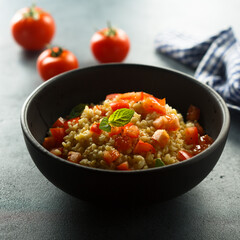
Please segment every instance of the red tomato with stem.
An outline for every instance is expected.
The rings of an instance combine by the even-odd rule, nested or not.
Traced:
[[[14,38],[17,43],[24,48],[28,50],[38,50],[43,49],[46,45],[50,43],[55,33],[55,24],[54,20],[51,15],[40,8],[33,5],[32,7],[25,8],[21,9],[16,13],[12,19],[11,24],[11,31]]]
[[[92,52],[95,57],[98,61],[102,63],[117,62],[122,62],[126,57],[129,51],[130,47],[130,41],[127,35],[123,30],[117,28],[113,28],[110,24],[108,27],[96,32],[92,37],[90,43]]]
[[[60,47],[53,47],[48,49],[47,49],[40,54],[37,60],[37,69],[40,75],[44,81],[45,81],[61,73],[78,68],[78,61],[74,54],[71,52],[67,50]]]

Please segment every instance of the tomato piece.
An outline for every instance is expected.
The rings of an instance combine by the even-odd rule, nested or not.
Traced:
[[[200,139],[199,144],[201,145],[205,144],[210,145],[214,142],[212,138],[208,135],[203,135],[205,136],[201,136]]]
[[[69,123],[76,124],[80,118],[81,117],[75,117],[77,118],[73,118],[64,122],[64,128],[65,130],[69,128],[69,124],[68,126]]]
[[[193,154],[196,155],[208,148],[213,142],[213,140],[210,136],[206,135],[202,136],[199,139],[199,144],[194,146],[196,147],[193,148]]]
[[[116,136],[114,145],[117,149],[118,151],[123,152],[127,152],[131,151],[131,150],[133,146],[133,142],[132,138],[128,137],[130,136],[123,135],[119,135],[117,136]]]
[[[122,127],[111,127],[111,132],[109,132],[109,137],[111,137],[115,135],[118,135],[122,133],[123,129]]]
[[[117,111],[115,110],[123,108],[128,108],[129,110],[129,105],[127,101],[121,100],[118,101],[110,103],[110,105],[113,111]]]
[[[90,131],[99,135],[102,133],[102,130],[99,128],[100,124],[101,123],[93,123],[90,129]]]
[[[131,100],[135,102],[137,102],[143,100],[144,94],[143,92],[127,92],[129,93],[124,93],[120,95],[120,99],[127,100]]]
[[[65,130],[64,128],[50,128],[50,131],[52,135],[56,141],[58,143],[64,142],[63,141],[63,139],[65,135],[66,135]]]
[[[191,145],[189,144],[193,144],[197,145],[198,143],[198,131],[196,127],[195,126],[193,127],[189,127],[185,129],[185,140],[186,144]]]
[[[98,31],[92,36],[90,46],[91,44],[91,50],[94,56],[98,61],[102,63],[117,62],[122,62],[126,57],[129,51],[130,47],[130,41],[127,35],[123,30],[115,28],[113,28],[110,26],[108,27],[103,29],[99,31]]]
[[[130,124],[126,124],[128,125],[124,126],[124,129],[123,134],[132,138],[138,138],[140,132],[138,127],[136,125]]]
[[[106,151],[105,149],[104,154],[104,156],[103,157],[105,161],[109,164],[116,160],[117,160],[117,159],[120,155],[120,153],[116,150]]]
[[[49,43],[50,43],[55,33],[55,23],[53,17],[48,13],[42,9],[33,5],[32,7],[28,8],[24,8],[17,11],[13,18],[11,22],[11,31],[14,38],[17,43],[24,48],[28,50],[38,50],[42,49]]]
[[[61,117],[59,117],[52,126],[53,128],[60,127],[64,127],[64,125],[65,119]]]
[[[198,121],[200,116],[200,109],[197,107],[193,105],[190,105],[187,112],[187,120],[192,121]]]
[[[129,170],[129,165],[127,161],[126,161],[122,163],[117,166],[117,169],[120,170]]]
[[[118,96],[122,94],[116,93],[112,93],[114,94],[110,94],[106,96],[106,99],[112,100]]]
[[[159,129],[155,131],[152,137],[153,140],[162,148],[166,146],[169,141],[169,137],[170,138],[166,130],[160,129]]]
[[[158,100],[158,99],[151,95],[148,95],[148,96],[144,98],[143,103],[143,107],[146,113],[150,113],[155,111],[156,112],[162,114],[160,115],[164,115],[166,114],[166,110],[165,105],[162,105]]]
[[[63,149],[62,147],[57,147],[59,148],[54,148],[50,150],[51,153],[59,157],[63,156],[62,155]]]
[[[204,135],[204,130],[202,126],[197,122],[193,125],[195,125],[195,127],[197,127],[198,132],[200,136]]]
[[[135,154],[146,155],[148,152],[155,153],[155,149],[150,143],[144,142],[141,140],[139,140],[134,149],[133,153]]]
[[[180,150],[180,152],[179,150],[177,154],[177,158],[179,161],[183,161],[188,159],[194,156],[189,152],[185,150]]]
[[[153,121],[153,126],[158,129],[164,129],[168,131],[175,131],[179,129],[180,127],[179,119],[178,118],[176,114],[171,114],[167,115],[161,116]]]
[[[69,154],[68,155],[67,160],[74,163],[79,163],[82,158],[82,156],[80,152],[71,151],[67,153]]]
[[[167,129],[168,127],[168,120],[166,116],[160,116],[160,117],[155,119],[153,122],[153,126],[157,129]]]
[[[45,137],[43,143],[43,147],[47,149],[48,150],[50,150],[56,147],[57,145],[55,138],[52,136],[48,136],[50,137]]]
[[[73,53],[65,49],[63,49],[59,47],[52,47],[51,49],[47,49],[40,54],[37,60],[37,69],[39,74],[42,78],[45,81],[61,73],[78,68],[79,64],[77,59]]]

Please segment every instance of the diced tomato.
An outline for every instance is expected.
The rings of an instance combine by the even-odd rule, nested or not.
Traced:
[[[59,148],[54,148],[50,150],[51,153],[57,156],[61,157],[62,156],[63,148],[64,147],[57,147]]]
[[[143,100],[144,94],[143,92],[127,92],[129,93],[125,93],[120,95],[120,99],[127,100],[131,100],[135,102],[137,102]]]
[[[55,139],[57,143],[61,143],[62,142],[65,135],[66,135],[65,130],[64,128],[50,128],[50,131],[52,135]]]
[[[109,151],[104,151],[104,155],[103,157],[105,161],[109,164],[116,160],[117,160],[117,159],[120,155],[120,153],[116,150],[113,150]]]
[[[131,122],[129,125],[128,123],[125,127],[124,125],[124,129],[123,134],[132,138],[138,138],[140,132],[138,127],[137,126],[132,124]]]
[[[50,150],[56,147],[57,145],[55,138],[52,136],[48,136],[50,137],[45,137],[43,143],[43,147],[47,149],[48,150]]]
[[[127,161],[126,161],[122,163],[117,166],[117,169],[120,170],[129,170],[129,165]]]
[[[111,137],[115,135],[118,135],[122,133],[123,129],[122,127],[111,127],[111,132],[109,132],[109,137]]]
[[[178,118],[176,114],[171,114],[167,115],[161,116],[153,121],[153,126],[158,129],[164,129],[168,131],[175,131],[179,129],[180,127],[179,119]]]
[[[67,153],[69,154],[68,155],[67,160],[74,163],[79,163],[82,158],[81,153],[79,152],[71,151]]]
[[[64,125],[65,119],[61,117],[60,116],[52,126],[53,128],[60,127],[64,127]]]
[[[198,132],[200,136],[204,135],[204,130],[202,126],[197,122],[193,125],[195,125],[195,127],[197,127]]]
[[[143,104],[143,108],[146,113],[156,112],[162,114],[160,115],[165,115],[166,113],[166,111],[165,104],[161,104],[158,99],[151,95],[146,96],[148,97],[144,97]]]
[[[101,123],[93,123],[90,129],[90,131],[99,135],[102,133],[102,130],[99,128],[100,124]]]
[[[106,96],[106,99],[112,100],[117,96],[122,94],[116,93],[112,93],[114,94],[110,94]]]
[[[155,148],[150,144],[146,142],[144,142],[141,140],[139,140],[134,149],[133,153],[135,154],[146,155],[147,153],[148,152],[155,153]]]
[[[129,136],[123,135],[120,135],[116,136],[114,145],[117,149],[118,151],[123,152],[128,152],[132,149],[133,145],[133,140]]]
[[[199,139],[199,144],[194,146],[196,147],[193,148],[193,154],[196,155],[198,154],[209,147],[213,142],[213,140],[210,136],[206,135],[202,136]]]
[[[195,126],[193,127],[189,127],[185,129],[185,140],[186,144],[191,145],[189,144],[193,144],[197,145],[198,143],[198,131],[196,127]]]
[[[118,109],[125,108],[129,108],[129,103],[126,101],[122,100],[118,100],[118,101],[110,103],[110,105],[113,111],[116,111]]]
[[[185,150],[180,150],[179,152],[178,150],[177,158],[180,162],[181,161],[191,158],[193,155],[189,152]]]
[[[153,121],[153,126],[157,129],[167,129],[168,127],[168,118],[167,120],[166,116],[161,116],[157,118]]]
[[[168,126],[167,130],[170,131],[175,131],[179,129],[180,127],[179,119],[178,118],[176,114],[168,114],[170,115],[166,115],[166,116],[168,120],[169,125]]]
[[[65,130],[69,128],[68,123],[76,124],[80,118],[81,117],[78,117],[74,118],[64,122],[64,128]]]
[[[209,145],[213,143],[213,139],[208,135],[203,135],[205,136],[201,136],[200,139],[199,143],[200,145],[207,144]]]
[[[165,98],[161,99],[160,99],[156,97],[151,94],[143,92],[143,98],[145,99],[151,97],[149,98],[153,98],[162,105],[165,105],[166,103],[166,99]]]
[[[169,137],[170,138],[166,130],[160,129],[159,129],[155,131],[152,137],[153,140],[162,148],[166,146],[169,141]]]
[[[200,109],[197,107],[193,105],[190,105],[187,112],[187,120],[192,121],[196,121],[194,120],[198,121],[200,116]]]

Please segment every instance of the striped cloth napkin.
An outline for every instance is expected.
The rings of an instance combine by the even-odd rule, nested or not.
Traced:
[[[221,95],[228,105],[230,107],[240,110],[240,53],[239,44],[234,35],[232,28],[229,28],[203,41],[197,40],[189,36],[173,31],[165,32],[158,34],[155,40],[155,47],[157,51],[170,57],[195,70],[195,78],[207,84],[217,91]]]

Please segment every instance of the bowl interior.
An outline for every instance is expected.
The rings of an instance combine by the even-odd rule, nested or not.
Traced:
[[[77,70],[57,76],[41,85],[30,97],[25,109],[27,126],[37,142],[41,144],[49,128],[59,116],[66,116],[73,107],[80,103],[98,103],[105,99],[106,95],[112,93],[119,93],[131,91],[142,91],[150,93],[159,98],[166,98],[166,102],[171,106],[177,109],[185,118],[188,107],[191,103],[197,106],[201,109],[201,115],[200,122],[209,135],[216,139],[223,125],[225,107],[222,100],[214,91],[190,77],[177,72],[159,68],[147,66],[130,64],[111,64]]]

